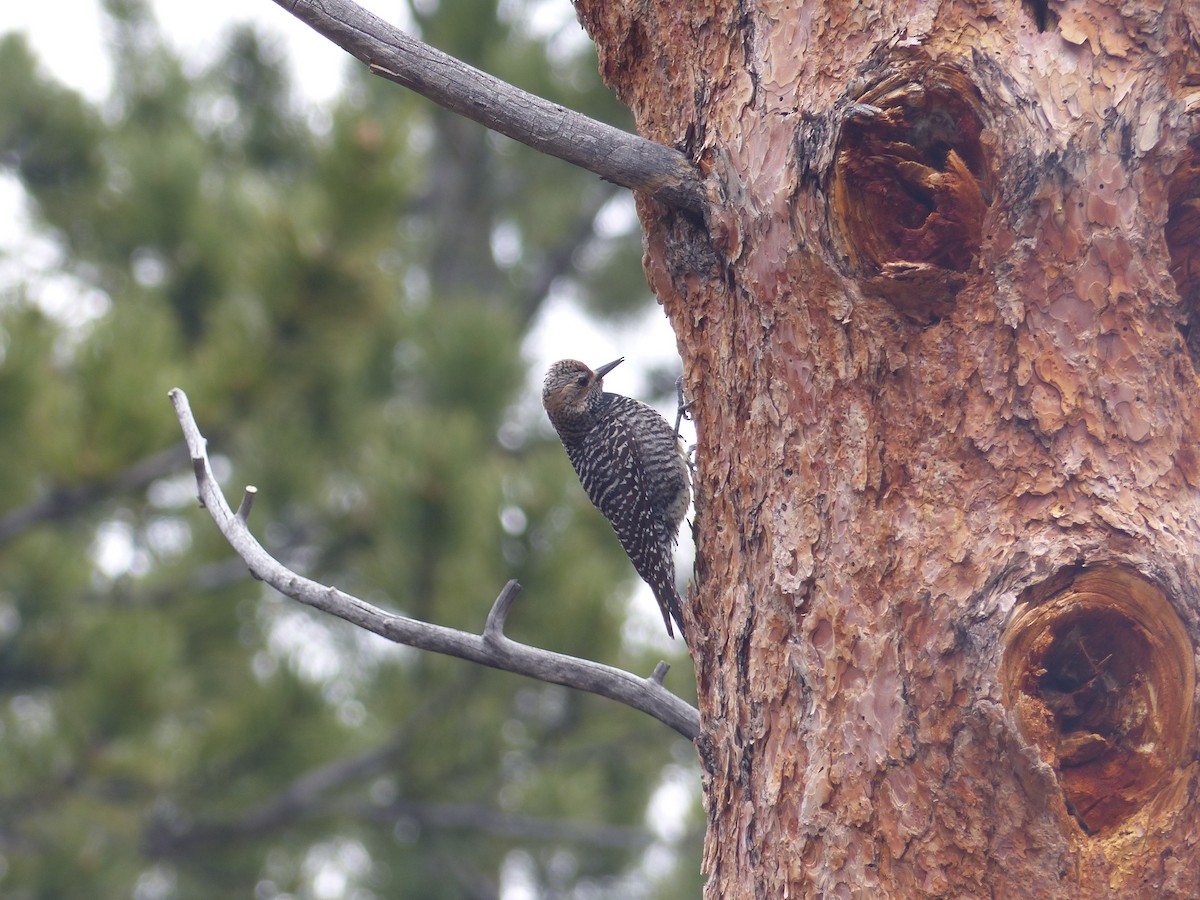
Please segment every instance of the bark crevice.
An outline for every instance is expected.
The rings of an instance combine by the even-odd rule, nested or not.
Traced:
[[[1193,701],[1195,686],[1194,649],[1183,624],[1164,591],[1140,575],[1123,568],[1103,566],[1063,572],[1026,591],[1014,611],[1005,634],[1005,654],[1000,677],[1006,701],[1022,733],[1056,772],[1065,802],[1083,831],[1090,835],[1110,834],[1147,806],[1152,820],[1179,812],[1171,804],[1155,806],[1150,802],[1173,785],[1195,747]]]

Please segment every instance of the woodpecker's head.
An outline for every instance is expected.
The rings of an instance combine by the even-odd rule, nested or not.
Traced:
[[[542,393],[542,402],[553,425],[561,432],[563,428],[577,427],[586,423],[590,413],[603,395],[603,376],[625,360],[621,357],[600,367],[594,371],[580,361],[569,359],[558,361],[551,366],[544,381]]]

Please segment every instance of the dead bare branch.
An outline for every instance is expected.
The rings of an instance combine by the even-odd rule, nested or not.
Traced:
[[[555,156],[594,173],[611,182],[651,196],[673,206],[702,214],[708,203],[698,173],[683,153],[597,121],[517,88],[421,42],[349,0],[273,0],[280,6],[365,64],[374,73],[413,90],[441,106],[547,154]]]
[[[477,635],[387,612],[330,586],[325,586],[289,570],[266,551],[248,529],[247,524],[230,507],[211,470],[205,441],[192,415],[186,395],[178,387],[169,393],[192,458],[201,502],[235,552],[246,562],[251,574],[291,598],[401,644],[465,659],[479,664],[606,697],[645,712],[693,741],[699,734],[699,715],[696,709],[663,687],[659,670],[647,679],[620,669],[512,641],[503,634],[504,621],[521,586],[511,580],[494,603],[484,634]]]

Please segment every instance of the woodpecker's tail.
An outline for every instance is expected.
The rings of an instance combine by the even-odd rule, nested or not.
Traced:
[[[683,623],[682,612],[682,601],[673,583],[666,583],[657,585],[651,585],[662,614],[668,635],[673,638],[672,619],[678,626],[680,634],[686,642],[686,634]]]

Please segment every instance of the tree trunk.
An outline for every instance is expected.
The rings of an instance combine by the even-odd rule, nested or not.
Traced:
[[[1192,112],[1200,105],[1200,9],[1192,2],[776,2],[642,3],[631,0],[576,0],[580,15],[599,47],[603,76],[635,112],[642,135],[686,151],[708,176],[711,206],[703,222],[641,199],[648,277],[678,333],[697,426],[696,583],[688,604],[703,723],[709,897],[1195,896],[1200,884],[1200,815],[1195,638],[1200,634],[1200,472],[1197,368],[1200,357],[1200,162]]]

